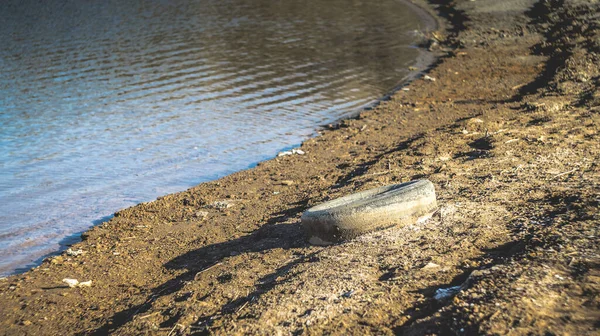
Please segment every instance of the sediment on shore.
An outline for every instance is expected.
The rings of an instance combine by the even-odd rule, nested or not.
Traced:
[[[430,48],[442,56],[433,69],[377,107],[322,131],[321,135],[302,144],[304,154],[282,156],[230,176],[118,212],[112,220],[85,233],[82,242],[31,271],[0,280],[0,331],[8,335],[39,334],[304,334],[597,334],[600,315],[600,252],[598,248],[600,191],[600,2],[584,0],[447,1],[435,0],[421,4],[444,19],[446,29],[431,34]],[[345,243],[324,247],[307,244],[298,219],[309,206],[362,190],[422,178],[430,179],[437,189],[439,209],[429,221],[374,232]],[[92,281],[91,286],[66,287],[64,278]]]

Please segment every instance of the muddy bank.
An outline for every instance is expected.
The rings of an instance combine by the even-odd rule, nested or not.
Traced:
[[[432,1],[425,5],[444,19],[446,29],[431,35],[430,48],[443,56],[426,78],[417,80],[382,104],[324,132],[301,146],[305,154],[278,157],[251,169],[119,212],[114,219],[87,232],[71,252],[49,260],[30,272],[0,280],[0,329],[5,334],[246,334],[507,334],[598,334],[600,314],[600,257],[598,248],[600,188],[600,115],[600,42],[599,3],[590,1]],[[303,211],[313,205],[363,189],[426,177],[436,185],[440,209],[428,222],[376,232],[342,244],[326,247],[307,245],[298,221]],[[91,287],[68,288],[63,279],[93,280]]]

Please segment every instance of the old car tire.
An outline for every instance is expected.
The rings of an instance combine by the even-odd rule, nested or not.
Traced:
[[[301,218],[302,224],[312,244],[324,245],[350,239],[371,231],[382,229],[401,224],[412,224],[420,217],[432,213],[437,207],[434,185],[428,180],[416,180],[410,182],[386,186],[364,191],[333,200],[313,207],[304,212]]]

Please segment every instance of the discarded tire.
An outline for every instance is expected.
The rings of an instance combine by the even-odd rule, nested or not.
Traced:
[[[310,243],[318,245],[325,245],[353,238],[368,232],[402,224],[412,224],[420,217],[432,213],[437,207],[434,185],[428,180],[417,180],[405,183],[386,186],[357,193],[327,202],[308,209],[301,217],[302,224],[308,236]]]

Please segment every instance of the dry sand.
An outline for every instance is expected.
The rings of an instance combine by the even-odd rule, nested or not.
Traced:
[[[418,79],[377,107],[330,128],[301,146],[305,154],[279,157],[251,169],[116,213],[115,218],[85,233],[83,241],[71,248],[74,252],[52,258],[27,273],[0,280],[0,331],[4,334],[146,334],[169,335],[194,334],[374,334],[441,335],[486,334],[579,335],[600,333],[600,268],[599,233],[600,173],[600,2],[589,0],[494,0],[456,1],[432,0],[422,5],[443,18],[440,30],[430,35],[429,47],[442,58],[426,75],[436,80]],[[320,247],[307,245],[298,218],[311,205],[364,189],[420,178],[429,178],[436,186],[440,208],[429,221],[375,232],[336,246]],[[64,277],[93,282],[90,287],[67,287]]]

